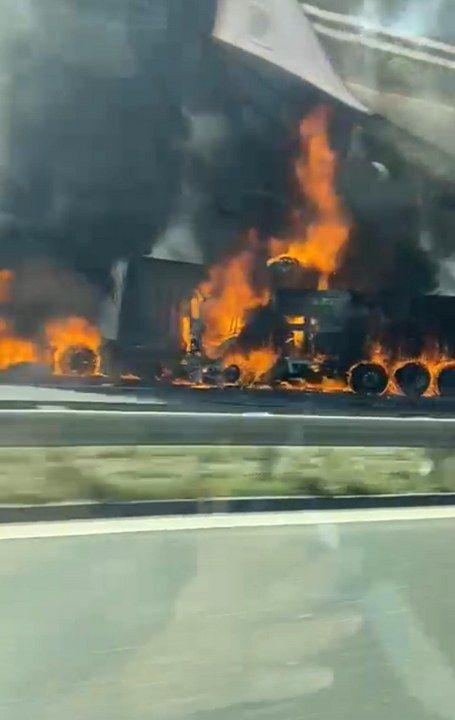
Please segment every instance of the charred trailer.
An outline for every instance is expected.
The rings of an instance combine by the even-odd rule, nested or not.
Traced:
[[[410,319],[417,328],[418,337],[437,343],[447,357],[455,358],[455,296],[445,295],[428,295],[414,299],[411,304],[410,311]]]
[[[155,259],[146,257],[129,263],[121,306],[118,336],[115,346],[116,364],[119,372],[136,374],[143,380],[152,381],[162,375],[163,371],[179,360],[184,352],[183,341],[185,329],[182,325],[188,315],[188,305],[194,291],[203,276],[203,267],[196,264]]]

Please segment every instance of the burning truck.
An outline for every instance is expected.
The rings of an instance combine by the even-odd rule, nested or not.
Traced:
[[[453,320],[454,299],[433,297],[410,298],[402,307],[391,310],[380,297],[360,295],[347,288],[337,274],[349,241],[351,222],[335,189],[337,159],[328,139],[329,110],[320,105],[301,121],[299,154],[294,166],[298,202],[292,211],[286,237],[262,239],[252,230],[237,251],[209,269],[208,278],[202,281],[189,301],[184,302],[180,318],[182,355],[180,361],[163,370],[163,377],[194,386],[225,386],[234,385],[272,387],[319,392],[352,392],[373,395],[389,393],[412,396],[453,394],[455,376]]]
[[[238,231],[218,253],[204,253],[207,243],[199,242],[200,254],[175,252],[175,237],[183,248],[192,245],[191,223],[183,222],[157,242],[145,260],[129,269],[120,345],[136,348],[140,377],[149,371],[160,382],[197,387],[276,387],[294,391],[421,395],[452,394],[454,377],[453,297],[437,294],[437,273],[431,262],[437,245],[451,234],[443,199],[450,209],[451,186],[435,180],[414,163],[402,159],[410,138],[394,131],[394,150],[384,139],[384,126],[359,116],[366,108],[338,80],[297,3],[249,2],[226,0],[220,3],[213,34],[217,41],[251,55],[243,61],[262,75],[257,87],[267,64],[267,111],[286,106],[270,97],[276,79],[272,65],[278,66],[323,91],[309,99],[307,83],[297,90],[307,100],[300,125],[292,165],[292,188],[279,224],[270,222],[279,173],[268,167],[261,193],[265,200],[251,225]],[[370,126],[370,148],[365,153],[361,129]],[[434,206],[437,230],[429,234]],[[348,142],[334,141],[334,127]],[[268,151],[273,156],[273,140],[270,132]],[[416,143],[428,159],[422,142]],[[264,167],[259,154],[255,165]],[[218,228],[210,226],[218,241]],[[407,203],[413,210],[401,212]]]
[[[450,257],[454,227],[454,175],[446,157],[432,153],[422,138],[370,103],[348,72],[343,85],[318,38],[322,23],[311,24],[318,11],[290,0],[161,0],[151,3],[63,3],[44,0],[16,19],[15,3],[2,16],[1,60],[7,102],[2,103],[0,130],[0,372],[2,378],[78,379],[84,382],[137,382],[217,388],[234,386],[316,392],[429,395],[453,393],[455,347]],[[451,73],[451,61],[420,55],[418,60]],[[448,259],[444,283],[433,260]],[[358,69],[370,67],[368,57],[352,64]],[[343,22],[327,11],[323,22]],[[341,76],[345,64],[333,53]]]
[[[330,124],[333,112],[326,104],[315,106],[299,124],[296,156],[293,162],[293,198],[283,232],[272,237],[254,227],[234,242],[218,261],[209,266],[148,258],[139,263],[117,263],[115,268],[117,317],[119,341],[110,344],[86,307],[86,315],[50,315],[27,339],[15,330],[10,318],[27,315],[16,310],[23,280],[8,269],[0,272],[0,299],[2,307],[0,330],[0,372],[26,367],[42,368],[42,377],[97,379],[101,382],[139,382],[200,388],[256,388],[318,393],[353,393],[374,396],[390,394],[413,397],[455,394],[455,338],[453,324],[454,298],[435,295],[414,296],[406,292],[399,302],[388,293],[357,289],[346,271],[355,220],[342,201],[337,185],[339,158],[330,141]],[[71,281],[62,279],[68,294],[87,296],[88,288],[71,288]],[[28,298],[28,314],[36,315],[43,296]],[[43,281],[48,302],[52,275]]]
[[[124,373],[161,384],[203,388],[255,388],[315,392],[350,392],[371,395],[395,394],[415,397],[453,394],[454,375],[453,297],[423,294],[415,295],[407,287],[402,295],[374,283],[366,288],[357,272],[350,274],[352,238],[356,221],[343,202],[337,187],[340,159],[330,143],[330,125],[334,115],[327,105],[317,105],[300,122],[295,157],[292,164],[293,196],[284,230],[274,236],[254,227],[235,240],[218,261],[207,266],[149,257],[131,266],[123,277],[124,289],[120,328],[120,363]]]

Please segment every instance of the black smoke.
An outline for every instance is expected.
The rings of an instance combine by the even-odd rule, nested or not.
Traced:
[[[98,317],[98,310],[103,296],[97,281],[90,281],[82,274],[75,272],[74,268],[57,265],[49,260],[30,259],[16,266],[10,289],[10,299],[2,311],[10,320],[17,334],[39,340],[48,321],[54,318],[75,315],[85,317],[96,324]]]
[[[163,258],[210,263],[222,257],[234,239],[254,226],[262,239],[285,232],[295,191],[292,162],[297,150],[298,120],[319,102],[329,100],[298,80],[260,62],[214,43],[210,36],[216,8],[216,0],[43,0],[23,6],[12,0],[2,5],[2,66],[8,92],[0,112],[3,135],[0,150],[0,265],[5,267],[44,266],[61,268],[97,288],[92,297],[109,288],[109,271],[115,258],[138,258],[153,249]],[[403,279],[396,258],[407,268],[409,291],[425,292],[434,286],[431,264],[417,246],[417,208],[413,198],[404,198],[398,185],[362,182],[371,159],[368,154],[355,165],[348,158],[350,130],[360,119],[345,108],[336,107],[331,140],[341,156],[341,191],[354,221],[353,237],[340,276],[346,284],[393,287]],[[53,297],[57,305],[68,300]],[[381,265],[380,258],[394,258]]]

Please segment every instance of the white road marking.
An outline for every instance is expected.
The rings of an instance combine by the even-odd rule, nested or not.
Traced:
[[[250,528],[272,528],[292,526],[313,526],[317,525],[383,522],[426,521],[455,519],[455,506],[443,507],[398,508],[384,509],[304,511],[288,512],[274,512],[243,514],[225,514],[155,517],[58,521],[9,524],[0,525],[0,541],[11,540],[103,535],[129,533],[139,533]]]
[[[428,416],[376,416],[350,415],[319,415],[309,414],[261,413],[247,412],[241,413],[225,412],[191,412],[187,411],[181,412],[162,411],[106,410],[81,410],[70,408],[62,407],[53,412],[63,412],[67,414],[74,414],[79,417],[86,416],[96,416],[119,417],[130,416],[153,419],[166,417],[179,418],[207,418],[211,419],[226,418],[234,419],[244,418],[268,420],[272,419],[293,421],[298,420],[319,421],[348,421],[358,423],[368,422],[380,424],[384,422],[397,423],[409,422],[414,423],[442,423],[455,425],[455,418]],[[32,415],[49,414],[49,411],[36,408],[31,409],[0,409],[0,419],[3,417],[7,418],[13,415]]]

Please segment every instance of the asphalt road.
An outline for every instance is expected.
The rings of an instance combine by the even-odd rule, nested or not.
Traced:
[[[229,413],[120,410],[75,410],[48,406],[40,409],[24,410],[0,410],[0,446],[135,445],[199,445],[290,446],[340,446],[344,445],[373,446],[439,447],[452,448],[455,444],[455,418],[412,418],[344,415],[302,415],[247,411]]]
[[[0,615],[2,623],[0,650],[0,715],[3,720],[213,720],[294,720],[301,718],[340,720],[450,720],[455,718],[455,659],[453,598],[455,593],[454,510],[444,510],[319,513],[264,516],[173,518],[0,527]]]
[[[217,445],[342,445],[429,447],[453,447],[455,443],[455,404],[453,398],[424,398],[415,403],[405,398],[361,398],[351,395],[328,395],[263,391],[244,391],[237,389],[200,391],[183,388],[118,388],[106,386],[70,387],[66,383],[64,387],[0,386],[0,446],[130,445],[185,445],[204,444]]]

